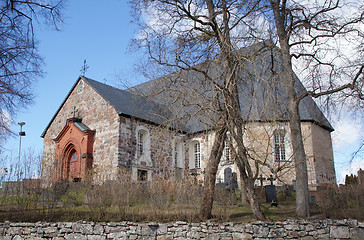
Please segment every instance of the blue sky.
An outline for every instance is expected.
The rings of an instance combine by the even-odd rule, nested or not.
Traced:
[[[61,28],[62,30],[57,32],[44,25],[39,26],[36,33],[38,38],[40,55],[44,57],[46,75],[34,85],[35,102],[26,109],[22,109],[14,119],[15,123],[22,121],[26,122],[24,129],[27,135],[23,140],[23,148],[31,147],[37,149],[42,149],[43,139],[39,137],[81,73],[80,71],[85,58],[89,67],[87,71],[86,76],[111,85],[121,85],[121,81],[129,81],[127,77],[135,74],[132,70],[137,58],[128,52],[129,43],[135,32],[135,25],[130,23],[131,18],[126,1],[111,0],[107,1],[89,0],[68,1],[64,13],[64,23]],[[6,147],[9,151],[13,150],[17,151],[19,139],[9,139]],[[12,127],[15,132],[20,131],[17,124]]]
[[[126,0],[111,0],[107,1],[89,0],[70,0],[64,11],[65,16],[61,31],[54,31],[46,26],[41,25],[37,31],[40,53],[44,58],[45,64],[44,69],[47,74],[34,85],[34,91],[36,96],[34,104],[18,113],[13,123],[22,121],[27,122],[23,129],[27,135],[22,141],[22,150],[31,148],[36,152],[42,151],[43,140],[40,136],[80,74],[84,59],[86,59],[89,67],[85,76],[111,85],[122,86],[126,81],[132,85],[140,82],[144,79],[133,70],[133,65],[138,61],[138,57],[128,52],[128,48],[130,41],[136,33],[136,26],[131,23],[130,9]],[[335,141],[335,159],[337,175],[347,169],[351,153],[358,145],[358,141],[349,134],[347,142]],[[8,139],[5,146],[7,154],[17,155],[18,151],[19,137]],[[351,131],[362,133],[363,127],[363,121],[359,121],[358,125],[354,125],[350,122],[341,124],[350,129],[344,130],[344,134]],[[364,167],[364,161],[362,157],[354,161],[354,168]],[[20,127],[15,123],[11,129],[17,133]],[[342,138],[340,133],[335,133],[336,138]],[[335,128],[341,125],[334,124]]]

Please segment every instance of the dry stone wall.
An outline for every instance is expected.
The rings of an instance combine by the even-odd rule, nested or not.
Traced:
[[[35,223],[12,223],[8,222],[0,223],[0,240],[45,239],[62,240],[60,239],[77,240],[92,240],[123,239],[127,240],[150,239],[164,240],[171,239],[212,239],[217,240],[240,239],[363,239],[364,233],[364,223],[353,220],[328,220],[288,220],[280,222],[258,222],[245,224],[237,223],[216,223],[212,222],[190,223],[185,222],[161,223],[112,222],[108,223],[83,222]]]

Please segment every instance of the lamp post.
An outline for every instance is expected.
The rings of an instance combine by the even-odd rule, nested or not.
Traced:
[[[25,136],[26,135],[25,132],[22,131],[22,128],[24,124],[25,126],[25,122],[18,122],[18,123],[20,126],[20,130],[19,134],[20,138],[19,149],[18,167],[18,181],[20,180],[21,172],[20,167],[21,151],[21,140],[22,136]]]

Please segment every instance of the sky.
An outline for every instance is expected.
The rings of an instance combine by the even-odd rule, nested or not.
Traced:
[[[137,34],[137,27],[131,21],[130,9],[126,0],[110,0],[106,1],[92,0],[69,0],[63,12],[64,16],[64,22],[61,27],[61,31],[55,31],[44,25],[37,26],[36,36],[39,41],[39,54],[44,57],[45,66],[43,70],[47,73],[34,86],[35,99],[33,104],[26,109],[22,109],[13,120],[14,123],[11,128],[15,133],[19,131],[20,127],[17,123],[21,121],[27,123],[22,127],[26,134],[22,139],[22,151],[32,150],[37,153],[42,151],[43,140],[40,136],[79,76],[85,59],[89,67],[85,75],[90,78],[110,85],[122,87],[126,83],[134,85],[146,80],[134,70],[134,66],[140,59],[128,50],[131,39]],[[351,161],[351,155],[358,147],[364,131],[364,120],[353,120],[347,116],[340,121],[332,123],[336,130],[333,134],[335,168],[338,180],[342,182],[345,174],[355,173],[360,167],[364,169],[364,156],[362,155]],[[12,137],[5,142],[6,154],[17,156],[19,149],[19,137]]]

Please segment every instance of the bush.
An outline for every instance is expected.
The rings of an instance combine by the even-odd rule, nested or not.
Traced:
[[[85,195],[89,190],[89,189],[85,187],[83,188],[82,188],[78,191],[69,191],[65,193],[67,194],[62,195],[61,198],[62,202],[66,205],[82,206],[83,204]]]

